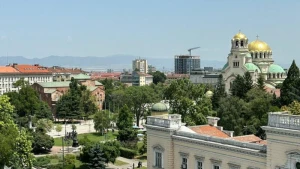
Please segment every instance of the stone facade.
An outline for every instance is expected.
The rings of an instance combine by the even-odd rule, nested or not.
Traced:
[[[299,169],[295,166],[300,166],[300,116],[293,116],[280,111],[275,113],[269,113],[269,119],[268,126],[262,126],[267,135],[267,140],[253,141],[256,136],[249,136],[232,137],[227,131],[228,137],[224,138],[210,135],[217,131],[214,130],[207,134],[200,134],[182,124],[180,115],[173,115],[157,117],[148,116],[147,123],[147,148],[148,168],[157,169],[179,169],[186,168],[190,169],[195,168],[197,169],[201,163],[202,169]],[[216,117],[208,128],[216,127],[221,132],[227,133],[220,126],[216,126]],[[162,153],[162,162],[157,163],[157,159],[156,152]],[[251,139],[247,141],[247,137]],[[204,127],[202,126],[194,126],[197,127]]]

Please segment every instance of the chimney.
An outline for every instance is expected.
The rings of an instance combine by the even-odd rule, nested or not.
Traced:
[[[220,119],[221,118],[208,116],[207,119],[209,125],[217,127],[218,125],[217,124]]]

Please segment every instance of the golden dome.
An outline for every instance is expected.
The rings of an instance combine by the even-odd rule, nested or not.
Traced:
[[[271,51],[271,49],[267,43],[257,39],[257,40],[254,41],[249,44],[248,47],[249,51]]]
[[[247,39],[246,35],[240,32],[238,33],[235,35],[234,35],[233,39]]]

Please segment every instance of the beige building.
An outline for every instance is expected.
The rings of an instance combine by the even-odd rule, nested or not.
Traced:
[[[267,140],[263,140],[253,135],[249,135],[234,137],[233,132],[224,130],[223,127],[217,125],[219,118],[215,117],[208,117],[209,124],[205,125],[186,127],[181,121],[181,116],[176,114],[165,116],[149,116],[147,119],[147,157],[148,161],[147,166],[151,169],[241,169],[300,169],[300,116],[290,115],[286,113],[276,112],[274,113],[269,113],[269,117],[268,126],[261,127],[266,131]]]
[[[132,66],[132,71],[138,70],[139,72],[144,73],[148,73],[148,67],[147,60],[145,59],[135,59],[134,61],[133,59]]]

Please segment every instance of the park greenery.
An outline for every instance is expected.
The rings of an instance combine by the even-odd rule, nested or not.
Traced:
[[[184,123],[188,126],[207,124],[206,116],[215,116],[220,117],[219,125],[224,127],[224,129],[234,131],[234,135],[254,134],[265,139],[265,134],[260,127],[268,124],[268,112],[281,111],[287,111],[292,114],[300,115],[300,72],[294,60],[290,67],[285,81],[277,86],[281,92],[281,96],[277,97],[274,93],[270,93],[265,90],[264,77],[260,75],[256,83],[252,81],[251,75],[248,71],[243,75],[237,75],[231,86],[230,93],[226,93],[223,78],[220,74],[218,82],[215,86],[191,83],[188,79],[182,79],[174,80],[167,84],[163,84],[167,78],[160,72],[151,72],[155,80],[153,84],[146,86],[126,86],[117,81],[107,79],[100,81],[104,86],[106,92],[103,110],[99,110],[95,103],[95,99],[85,85],[80,85],[75,79],[71,78],[70,89],[57,101],[55,116],[53,116],[48,104],[40,100],[38,94],[23,78],[13,85],[22,88],[17,92],[10,92],[0,97],[0,169],[9,166],[16,168],[32,168],[34,163],[44,165],[48,159],[33,160],[33,154],[48,153],[53,145],[61,146],[62,138],[53,139],[46,133],[55,128],[58,135],[62,130],[62,126],[53,124],[55,119],[62,119],[64,122],[90,118],[94,119],[94,127],[97,132],[78,136],[79,142],[83,147],[79,160],[89,168],[105,168],[106,163],[115,163],[118,156],[132,158],[138,154],[142,155],[147,152],[147,134],[145,133],[142,146],[138,146],[137,130],[133,128],[134,125],[139,126],[146,116],[151,115],[151,108],[153,104],[167,99],[170,104],[169,113],[181,114]],[[77,159],[71,156],[64,160],[69,164],[74,163]],[[111,123],[116,123],[117,131],[113,132]],[[28,125],[31,120],[36,129],[34,130]],[[209,91],[214,92],[211,97],[205,94]],[[71,127],[76,131],[75,125]]]

